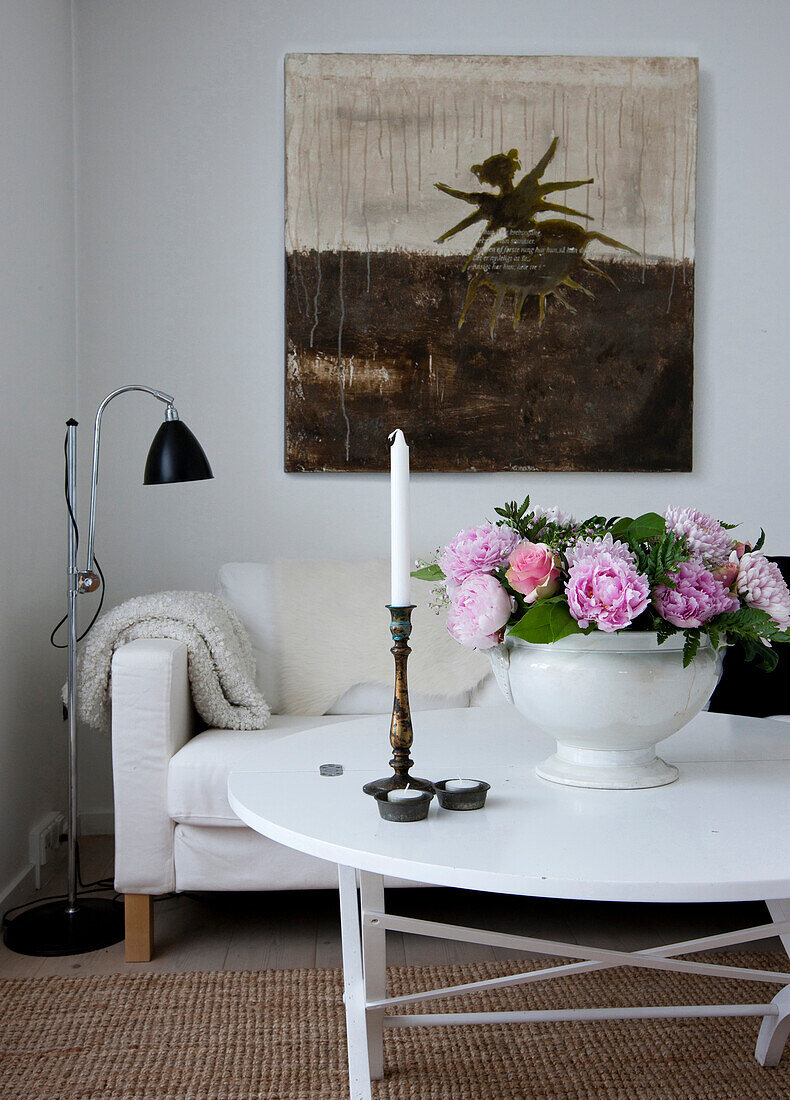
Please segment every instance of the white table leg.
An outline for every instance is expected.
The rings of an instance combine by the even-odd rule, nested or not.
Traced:
[[[790,985],[779,993],[772,1003],[779,1006],[781,1015],[765,1018],[759,1032],[755,1056],[759,1063],[770,1068],[779,1063],[790,1032]],[[774,899],[765,902],[772,920],[776,922],[790,920],[790,899]],[[790,958],[790,934],[784,933],[779,936],[786,953]]]
[[[766,901],[767,908],[773,921],[777,922],[785,920],[790,920],[790,899],[780,899],[774,900]],[[790,956],[790,934],[784,933],[780,938],[787,954]]]
[[[365,913],[371,911],[384,912],[384,892],[382,876],[362,871],[359,874],[362,920],[363,965],[366,1002],[386,998],[386,929],[365,922]],[[378,1080],[384,1076],[383,1047],[383,1026],[384,1008],[367,1012],[368,1049],[371,1079]]]
[[[774,1067],[779,1063],[787,1040],[790,1035],[790,985],[783,988],[771,1003],[779,1008],[779,1015],[765,1016],[759,1032],[755,1053],[755,1057],[760,1064],[767,1067]]]
[[[365,993],[357,873],[354,868],[338,865],[344,982],[344,996],[351,1100],[372,1100],[371,1089],[365,1002]]]

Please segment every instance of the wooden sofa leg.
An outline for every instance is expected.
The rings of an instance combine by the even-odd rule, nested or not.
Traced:
[[[124,894],[125,911],[125,962],[146,962],[151,960],[153,952],[153,896],[145,894]]]

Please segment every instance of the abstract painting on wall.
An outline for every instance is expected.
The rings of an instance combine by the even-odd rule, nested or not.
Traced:
[[[679,58],[504,57],[299,54],[286,58],[286,470],[379,470],[387,468],[386,433],[397,425],[406,433],[415,470],[685,471],[692,463],[694,247],[697,97],[697,61]]]

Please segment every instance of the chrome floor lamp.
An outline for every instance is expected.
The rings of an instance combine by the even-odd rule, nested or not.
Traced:
[[[67,613],[62,622],[67,624],[68,677],[67,688],[68,750],[68,789],[67,830],[68,887],[64,897],[38,904],[26,909],[5,923],[4,940],[9,949],[23,954],[38,956],[64,956],[95,950],[118,942],[124,938],[123,909],[111,899],[79,896],[78,883],[77,812],[77,710],[76,703],[77,601],[80,596],[96,592],[104,584],[94,551],[94,538],[102,416],[108,404],[118,395],[131,391],[143,391],[165,404],[165,418],[155,436],[148,453],[143,480],[146,485],[203,480],[213,478],[211,467],[199,442],[178,416],[172,396],[144,385],[128,385],[111,392],[98,407],[95,421],[88,540],[85,570],[78,567],[78,529],[76,517],[77,420],[68,419],[65,446],[65,488],[68,532]]]

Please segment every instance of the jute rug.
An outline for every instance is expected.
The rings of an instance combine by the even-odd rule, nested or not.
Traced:
[[[304,1100],[348,1097],[340,972],[336,970],[148,974],[4,980],[0,983],[0,1095],[3,1100]],[[392,1029],[386,1041],[386,1079],[373,1085],[375,1100],[703,1100],[786,1100],[790,1095],[790,1049],[778,1068],[760,1068],[753,1057],[759,1019],[724,1019]],[[681,1004],[771,1000],[779,986],[622,969],[427,1004],[418,1010],[562,1007],[650,1003]],[[518,972],[520,962],[453,967],[391,968],[391,986],[394,993]],[[732,964],[782,970],[788,966],[784,955],[732,953],[726,956]]]

